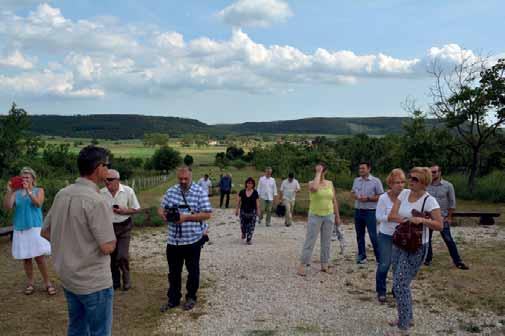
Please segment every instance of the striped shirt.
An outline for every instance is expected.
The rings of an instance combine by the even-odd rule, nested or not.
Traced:
[[[192,244],[201,239],[203,234],[208,229],[208,224],[204,222],[192,222],[188,221],[181,224],[175,224],[172,222],[168,222],[168,232],[167,245],[187,245]],[[188,191],[184,193],[185,198],[193,213],[199,213],[203,212],[212,213],[212,208],[207,193],[202,187],[195,183],[192,183]],[[181,189],[179,183],[167,190],[161,202],[161,208],[172,207],[178,207],[180,212],[189,214],[191,210],[184,208],[185,204]]]

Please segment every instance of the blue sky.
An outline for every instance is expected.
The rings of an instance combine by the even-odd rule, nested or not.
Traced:
[[[74,1],[0,0],[0,104],[6,112],[13,100],[32,114],[69,114],[128,113],[188,117],[211,123],[226,123],[303,118],[307,117],[398,116],[406,114],[400,106],[406,97],[414,97],[423,108],[430,102],[428,90],[433,81],[426,69],[436,60],[449,69],[464,58],[474,58],[481,54],[505,56],[503,3],[497,0],[474,1],[406,0],[303,1],[267,0],[205,1],[200,0],[172,1],[164,0],[136,1],[130,0]]]

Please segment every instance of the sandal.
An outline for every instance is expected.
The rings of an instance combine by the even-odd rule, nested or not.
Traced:
[[[27,285],[27,286],[24,291],[25,296],[26,295],[29,295],[33,294],[34,290],[34,289],[33,285]]]
[[[56,290],[54,286],[52,285],[48,285],[46,288],[46,290],[49,296],[52,296],[56,294]]]
[[[297,270],[297,275],[302,276],[306,276],[306,272],[305,267],[304,265],[300,265]]]

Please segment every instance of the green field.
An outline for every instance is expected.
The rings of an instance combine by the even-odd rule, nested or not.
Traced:
[[[135,157],[145,159],[150,158],[158,147],[147,147],[143,145],[142,140],[102,140],[98,139],[98,145],[107,148],[113,153],[115,157],[130,158]],[[202,165],[213,164],[216,153],[226,151],[226,146],[208,146],[200,148],[196,146],[185,147],[180,145],[177,139],[171,139],[168,144],[171,147],[180,152],[182,156],[189,155],[193,157],[195,164]],[[44,140],[47,144],[69,144],[71,153],[78,153],[80,149],[91,142],[91,139],[75,138],[49,137],[45,137]]]

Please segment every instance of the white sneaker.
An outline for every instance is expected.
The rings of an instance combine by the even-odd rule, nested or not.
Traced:
[[[331,238],[332,241],[336,241],[338,238],[336,234],[333,234]]]

